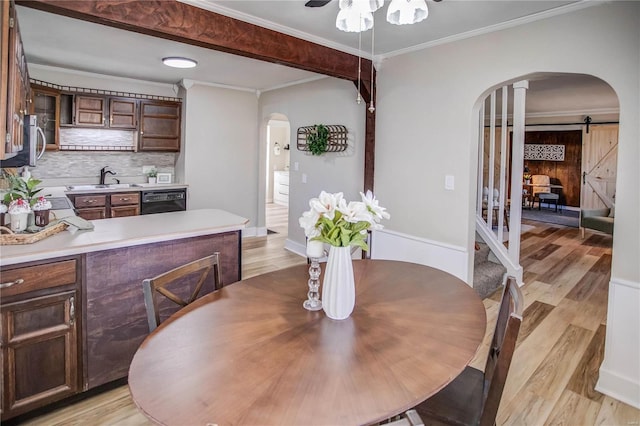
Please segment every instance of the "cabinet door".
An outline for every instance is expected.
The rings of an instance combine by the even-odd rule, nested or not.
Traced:
[[[59,149],[59,141],[58,137],[59,125],[60,103],[60,94],[55,90],[34,86],[32,87],[33,95],[33,102],[31,106],[31,112],[39,118],[37,120],[38,126],[44,131],[47,143],[46,150],[55,150]]]
[[[8,76],[9,64],[9,38],[10,30],[9,26],[10,18],[10,2],[4,1],[0,3],[0,76]],[[2,81],[0,85],[0,159],[5,159],[5,153],[6,147],[4,142],[6,136],[9,132],[8,124],[11,121],[7,121],[8,117],[8,90],[9,82]]]
[[[87,220],[105,219],[107,216],[107,211],[106,207],[97,207],[93,208],[89,208],[77,209],[77,214],[84,219]]]
[[[1,309],[2,327],[1,343],[2,347],[3,375],[2,420],[4,420],[79,392],[77,331],[76,320],[76,291],[69,291],[31,299],[4,305]]]
[[[6,96],[2,101],[6,101],[6,113],[5,118],[7,139],[2,138],[5,143],[5,153],[15,153],[23,148],[23,136],[24,116],[28,111],[28,103],[30,96],[29,78],[15,11],[14,2],[3,2],[3,15],[3,50],[1,55],[4,69],[4,61],[7,65],[7,74],[3,74],[3,79],[7,77]],[[4,51],[5,34],[8,43]],[[6,22],[4,12],[7,11]]]
[[[106,98],[82,95],[75,95],[75,124],[79,126],[104,127],[106,123],[105,120],[105,104]]]
[[[136,216],[140,214],[140,209],[139,205],[126,205],[124,206],[112,206],[110,210],[110,217],[114,218],[115,217],[121,217]]]
[[[114,128],[135,129],[137,126],[137,101],[133,99],[129,99],[109,98],[109,127]]]
[[[176,152],[180,151],[181,109],[181,104],[176,102],[168,102],[144,100],[140,102],[140,126],[139,151],[153,151]]]

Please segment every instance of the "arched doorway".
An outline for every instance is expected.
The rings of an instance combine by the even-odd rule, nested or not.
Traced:
[[[591,401],[608,401],[597,389],[599,369],[604,359],[605,337],[608,333],[608,302],[613,240],[612,234],[587,229],[584,239],[578,228],[578,215],[581,209],[593,207],[581,203],[584,190],[605,194],[615,190],[615,180],[607,179],[605,171],[615,177],[616,165],[610,165],[616,132],[619,111],[617,95],[606,82],[591,76],[572,74],[537,74],[523,77],[529,78],[526,96],[525,123],[520,139],[523,149],[530,144],[538,145],[538,156],[530,155],[520,164],[522,175],[505,181],[519,191],[523,190],[524,166],[528,165],[529,173],[544,173],[560,180],[558,184],[563,207],[557,212],[543,204],[541,211],[537,202],[533,209],[566,219],[571,211],[576,213],[573,226],[543,219],[531,220],[524,213],[530,206],[511,203],[511,218],[515,209],[520,210],[522,229],[515,236],[503,229],[506,234],[519,240],[519,263],[522,267],[526,307],[523,317],[530,322],[521,334],[510,373],[515,378],[506,385],[497,424],[519,424],[528,422],[527,409],[539,402],[528,389],[538,386],[545,399],[554,393],[563,396],[547,406],[547,423],[553,423],[562,417],[562,406],[571,398]],[[494,169],[498,180],[509,174],[510,162],[504,166],[504,174],[498,173],[503,165],[490,162],[490,136],[478,138],[485,153],[485,167],[479,169],[478,180],[484,182]],[[518,150],[512,145],[519,140],[512,132],[512,109],[508,105],[506,158]],[[584,178],[585,163],[593,170],[602,169],[596,182],[600,187],[587,186]],[[563,145],[564,156],[544,157],[545,145]],[[601,102],[585,102],[586,98],[580,96],[580,81],[585,90],[602,96]],[[563,372],[562,384],[545,382],[548,372],[554,369]],[[493,152],[493,158],[501,158],[500,145]],[[569,132],[576,133],[569,139],[559,137]],[[560,361],[559,348],[567,355]],[[497,234],[497,229],[491,225],[492,234]],[[499,294],[488,299],[499,299]],[[512,187],[506,193],[513,194]]]

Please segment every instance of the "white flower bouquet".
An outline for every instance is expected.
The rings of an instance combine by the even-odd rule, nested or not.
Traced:
[[[362,201],[355,201],[347,202],[343,197],[343,193],[329,193],[322,191],[318,198],[314,198],[309,201],[310,210],[303,213],[299,220],[299,224],[305,230],[305,234],[310,241],[319,241],[338,247],[356,246],[368,251],[368,246],[365,239],[368,229],[380,230],[384,227],[379,223],[383,219],[391,218],[384,208],[380,206],[370,190],[365,194],[361,192]]]

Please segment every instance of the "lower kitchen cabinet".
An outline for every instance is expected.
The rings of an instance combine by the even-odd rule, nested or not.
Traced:
[[[140,215],[140,193],[123,193],[119,194],[114,194],[110,195],[110,213],[109,217],[120,217]]]
[[[103,219],[107,217],[107,199],[105,194],[101,194],[99,195],[85,195],[70,197],[79,216],[87,220]]]
[[[5,420],[81,392],[81,350],[79,338],[80,330],[79,326],[81,305],[79,294],[81,270],[79,257],[62,260],[2,270],[2,283],[0,289],[2,300],[0,307],[2,322],[0,343],[2,358],[2,384],[1,419]]]
[[[129,192],[127,193],[95,194],[68,195],[73,203],[78,215],[87,220],[92,220],[119,217],[134,216],[140,214],[140,192]]]

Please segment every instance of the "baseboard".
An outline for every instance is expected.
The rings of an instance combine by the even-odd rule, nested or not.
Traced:
[[[594,390],[597,391],[638,409],[640,409],[640,384],[613,372],[601,365],[599,372],[599,378]],[[634,394],[636,399],[633,398]]]
[[[284,248],[289,251],[293,253],[297,254],[301,256],[306,257],[306,246],[307,245],[298,243],[288,238],[287,238],[285,242]]]
[[[267,228],[265,227],[250,227],[242,229],[242,237],[244,238],[255,237],[266,236],[267,234]]]
[[[640,357],[640,282],[612,277],[609,284],[609,295],[604,360],[599,370],[599,378],[595,388],[599,392],[621,401],[634,407],[640,409],[640,367],[637,362]]]
[[[371,258],[376,259],[397,260],[410,262],[430,266],[447,272],[467,282],[469,253],[467,249],[463,247],[452,245],[384,229],[385,230],[373,231],[372,236]]]

